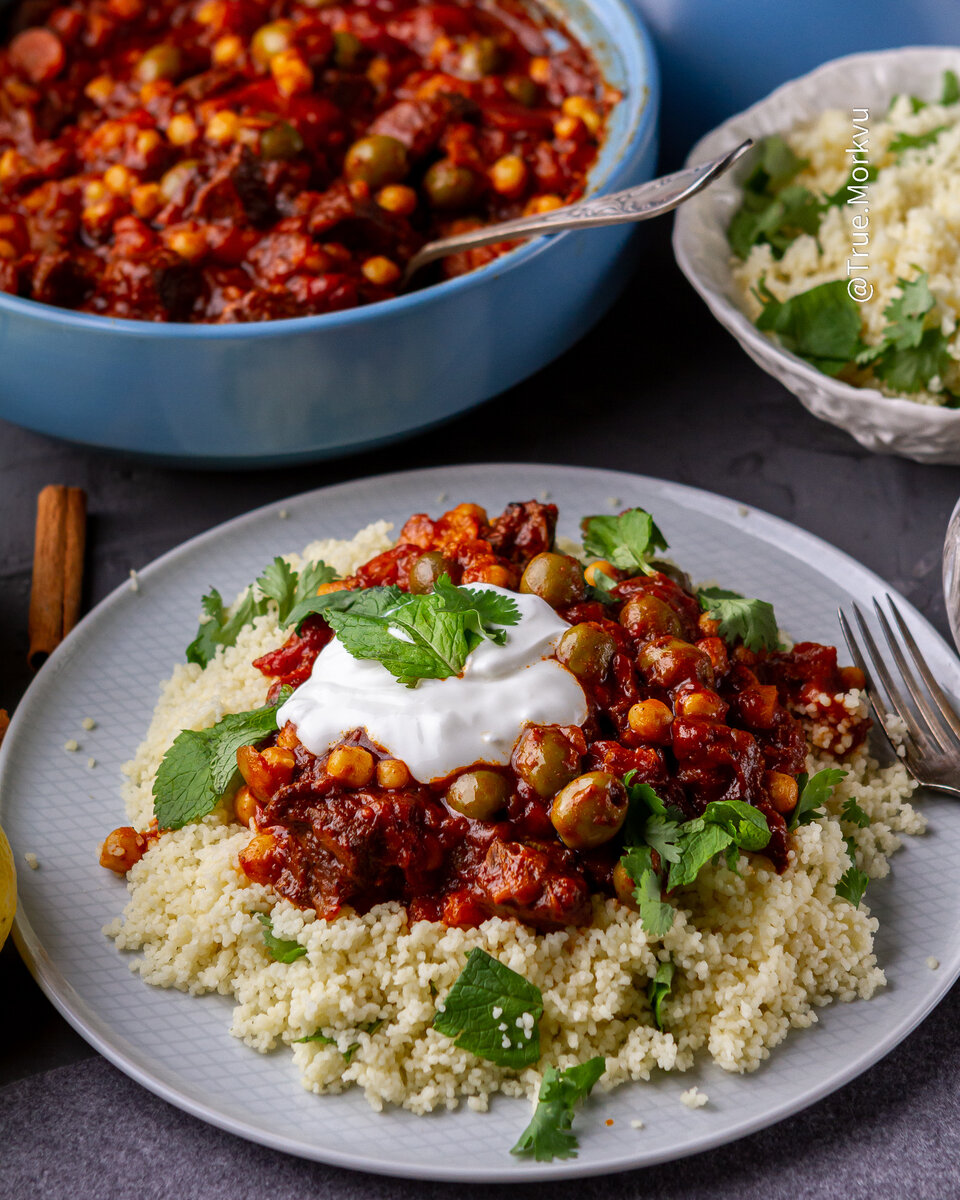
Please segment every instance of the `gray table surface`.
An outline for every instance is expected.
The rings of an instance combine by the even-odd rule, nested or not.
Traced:
[[[159,468],[58,443],[0,423],[0,707],[13,708],[27,683],[26,626],[36,493],[49,482],[85,487],[90,509],[86,604],[94,604],[135,569],[187,538],[247,509],[318,486],[386,471],[466,461],[541,461],[625,469],[704,487],[775,513],[845,549],[899,589],[947,635],[940,585],[940,548],[947,520],[960,489],[960,468],[925,466],[868,453],[844,433],[810,417],[793,397],[757,368],[709,315],[673,265],[665,223],[652,232],[642,268],[612,312],[562,359],[516,389],[442,429],[375,453],[293,469],[220,474]],[[205,1125],[151,1095],[95,1054],[54,1011],[8,943],[0,955],[0,1197],[88,1198],[292,1198],[338,1196],[359,1200],[451,1196],[453,1187],[372,1177],[289,1158]],[[960,1196],[960,992],[955,988],[935,1012],[890,1055],[852,1083],[798,1116],[732,1145],[666,1166],[601,1179],[511,1189],[523,1195],[615,1200],[637,1197],[763,1198],[899,1196],[903,1199]],[[477,1187],[477,1197],[501,1195],[504,1187]]]

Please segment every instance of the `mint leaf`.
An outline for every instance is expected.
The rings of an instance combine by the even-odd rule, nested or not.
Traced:
[[[844,801],[841,810],[840,819],[861,828],[865,828],[870,825],[871,819],[852,796]]]
[[[804,772],[797,779],[799,793],[798,802],[788,821],[788,829],[792,830],[803,824],[824,816],[823,806],[830,796],[833,790],[848,774],[845,770],[838,768],[829,768],[819,772],[810,779]]]
[[[185,730],[179,734],[162,759],[153,785],[154,811],[160,829],[176,829],[211,812],[230,786],[237,772],[236,752],[241,746],[261,741],[276,729],[276,713],[290,693],[290,689],[283,689],[276,703],[248,712],[228,715],[211,728],[201,731]]]
[[[948,69],[944,71],[941,94],[939,103],[944,106],[952,105],[960,102],[960,80],[957,75],[953,70]]]
[[[761,811],[744,801],[733,800],[729,801],[715,801],[708,803],[701,817],[689,822],[688,826],[700,821],[718,826],[728,832],[738,848],[748,851],[756,851],[764,848],[770,840],[770,831],[766,819]]]
[[[922,149],[930,146],[935,143],[941,133],[949,127],[945,125],[941,125],[921,134],[912,134],[900,132],[895,135],[888,145],[888,150],[897,156],[897,163],[899,164],[904,154],[910,149]]]
[[[584,553],[606,560],[619,569],[649,574],[653,573],[648,562],[658,550],[668,550],[668,544],[650,514],[642,508],[633,508],[618,516],[600,515],[584,517],[581,523]]]
[[[681,842],[681,855],[679,860],[672,864],[668,878],[668,890],[692,884],[702,868],[716,855],[726,850],[734,841],[732,835],[724,828],[717,824],[702,823],[698,821],[689,823],[697,827],[684,830]]]
[[[257,918],[263,927],[262,931],[264,942],[269,953],[274,960],[283,963],[288,964],[307,954],[307,949],[297,941],[278,938],[273,931],[272,921],[269,915],[262,913],[257,913]]]
[[[437,1007],[432,1027],[455,1040],[455,1045],[500,1066],[519,1068],[537,1062],[540,1056],[540,1036],[538,1023],[544,1011],[541,990],[479,948],[473,948],[467,957],[465,966],[442,1004]],[[533,1029],[527,1033],[523,1019],[527,1014],[534,1019]]]
[[[755,598],[746,598],[737,593],[714,587],[699,589],[697,597],[702,609],[708,617],[720,623],[720,635],[729,641],[741,640],[748,649],[754,651],[779,649],[779,633],[773,605]]]
[[[549,1066],[544,1073],[533,1118],[511,1150],[513,1154],[532,1157],[539,1161],[550,1161],[555,1158],[575,1158],[579,1142],[571,1130],[576,1105],[587,1097],[605,1070],[605,1059],[598,1056],[576,1066],[558,1071],[556,1067]]]
[[[672,983],[675,971],[675,965],[669,960],[659,965],[656,973],[648,985],[647,996],[651,1005],[652,1013],[656,1027],[662,1031],[664,1027],[663,1025],[661,1007],[663,1001],[672,989]]]
[[[846,900],[855,908],[859,906],[869,881],[869,876],[857,867],[855,857],[856,845],[850,837],[845,840],[851,865],[836,884],[835,890],[837,895]]]
[[[701,869],[718,854],[729,849],[752,851],[761,850],[769,842],[770,832],[766,819],[758,809],[742,801],[716,801],[708,804],[700,817],[691,820],[680,826],[678,837],[679,859],[671,865],[668,880],[668,889],[686,886],[694,882]]]
[[[776,333],[784,348],[804,359],[827,375],[834,376],[853,361],[862,348],[860,337],[861,319],[858,305],[848,293],[846,281],[840,280],[823,283],[782,302],[775,300],[762,278],[755,294],[764,307],[754,323],[759,330]]]
[[[651,849],[647,846],[635,846],[627,849],[619,862],[635,886],[633,894],[644,930],[654,939],[663,938],[672,926],[677,912],[673,905],[662,900],[660,876],[653,866]]]

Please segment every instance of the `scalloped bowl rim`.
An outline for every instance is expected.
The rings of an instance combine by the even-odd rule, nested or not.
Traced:
[[[0,320],[6,312],[63,326],[149,338],[185,337],[222,339],[279,336],[293,332],[333,329],[410,310],[479,285],[503,272],[511,271],[567,239],[571,230],[552,235],[540,235],[479,268],[404,295],[328,313],[226,325],[200,322],[161,322],[80,312],[0,292]],[[642,82],[635,97],[626,92],[620,102],[634,107],[603,176],[594,186],[588,173],[587,196],[601,195],[613,189],[629,166],[629,158],[657,134],[660,97],[660,72],[653,41],[645,23],[628,0],[605,0],[634,34],[643,69]],[[599,40],[577,26],[575,13],[568,19],[582,40],[596,53]],[[581,5],[602,27],[605,19],[588,0],[581,0]],[[565,9],[564,0],[537,0],[546,9]],[[0,0],[1,9],[10,0]]]
[[[705,282],[688,257],[685,213],[682,207],[678,213],[673,233],[674,254],[683,273],[717,318],[744,344],[750,347],[759,357],[786,360],[793,372],[803,377],[812,385],[851,400],[858,398],[881,404],[901,416],[921,416],[940,427],[960,424],[960,410],[922,404],[899,397],[891,397],[872,387],[856,387],[824,374],[799,357],[763,335],[729,296]],[[748,108],[732,116],[699,139],[687,156],[684,166],[691,166],[723,151],[721,144],[750,134],[744,128],[756,114],[774,108],[799,84],[844,67],[858,66],[911,53],[924,53],[940,59],[952,54],[954,66],[960,56],[960,47],[915,46],[852,54],[832,59],[809,72],[783,84]]]

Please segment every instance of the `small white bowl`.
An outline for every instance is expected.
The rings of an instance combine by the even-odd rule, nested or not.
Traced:
[[[826,376],[758,331],[737,303],[726,230],[742,199],[741,185],[750,165],[742,164],[678,210],[673,237],[674,252],[680,268],[714,314],[758,364],[792,391],[814,415],[846,430],[868,449],[932,463],[960,464],[960,410],[940,408],[886,396],[874,388],[857,388]],[[960,72],[960,48],[919,47],[852,55],[832,61],[778,89],[752,107],[724,122],[696,144],[686,160],[689,166],[720,155],[749,136],[755,139],[786,131],[830,108],[868,107],[884,113],[892,96],[898,93],[929,95],[947,68]]]

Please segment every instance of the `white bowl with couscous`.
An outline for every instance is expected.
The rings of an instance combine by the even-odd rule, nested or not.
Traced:
[[[765,146],[677,214],[673,244],[679,266],[718,319],[762,368],[779,380],[816,416],[848,431],[866,448],[926,462],[960,463],[960,81],[960,48],[921,47],[854,55],[829,62],[722,124],[693,147],[688,165],[716,156],[745,138],[784,140],[776,146],[787,161],[779,182],[773,169],[761,174]],[[738,212],[741,237],[735,254],[727,231]],[[762,312],[766,328],[786,332],[783,339],[756,327]],[[812,303],[806,300],[813,288],[822,288]]]

